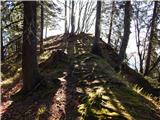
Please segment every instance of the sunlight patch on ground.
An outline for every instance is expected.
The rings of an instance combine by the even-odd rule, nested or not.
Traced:
[[[40,116],[44,114],[47,110],[47,109],[46,105],[40,105],[39,109],[38,107],[38,112],[37,112],[35,120],[40,120]]]
[[[12,84],[20,78],[21,78],[21,74],[22,68],[19,68],[17,71],[17,72],[14,76],[7,79],[3,81],[1,81],[0,85],[3,89],[3,87],[7,87],[7,86]]]

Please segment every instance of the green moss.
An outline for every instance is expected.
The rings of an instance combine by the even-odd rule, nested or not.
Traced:
[[[62,59],[42,70],[41,69],[41,73],[45,76],[49,77],[50,81],[48,81],[45,87],[43,86],[34,92],[34,96],[38,99],[43,99],[51,93],[55,93],[55,92],[59,86],[52,81],[54,76],[56,78],[64,77],[64,71],[68,74],[72,73],[75,78],[79,80],[77,84],[80,90],[81,88],[81,95],[78,96],[77,99],[79,103],[77,110],[79,114],[75,111],[74,116],[81,116],[81,120],[105,120],[103,119],[114,120],[157,120],[157,117],[155,113],[155,105],[148,100],[139,93],[134,91],[131,86],[124,77],[121,73],[116,73],[109,63],[105,59],[90,53],[84,50],[87,53],[83,54],[76,50],[77,54],[74,57],[74,54],[70,55],[71,60]],[[49,58],[52,53],[47,51],[42,54],[39,59],[39,62],[42,62]],[[41,105],[39,108],[37,114],[37,118],[43,114],[46,110],[46,106]],[[24,98],[23,94],[20,93],[15,96],[16,99]],[[11,67],[11,71],[15,71],[17,69],[12,63]],[[91,37],[87,38],[89,43],[85,43],[89,46],[91,43]],[[81,40],[85,36],[83,35],[77,38]],[[8,83],[11,84],[13,83]]]
[[[39,120],[40,119],[40,115],[41,117],[44,113],[45,115],[45,113],[47,110],[47,109],[46,105],[40,105],[37,111],[37,113],[35,119],[35,120]]]

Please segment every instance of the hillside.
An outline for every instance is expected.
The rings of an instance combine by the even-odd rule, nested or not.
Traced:
[[[159,98],[160,92],[158,88],[153,88],[145,78],[132,69],[126,64],[123,65],[121,71],[117,70],[116,61],[118,60],[118,56],[115,50],[109,45],[101,41],[101,46],[103,57],[96,56],[90,53],[93,37],[90,35],[81,33],[83,34],[73,36],[69,35],[59,35],[50,37],[44,40],[44,44],[45,50],[43,54],[39,54],[39,63],[40,71],[43,77],[44,84],[39,86],[26,96],[19,94],[15,94],[22,88],[21,71],[21,60],[14,56],[3,63],[2,64],[2,80],[1,84],[2,92],[1,114],[2,120],[58,120],[62,119],[73,120],[134,120],[156,120],[160,119],[160,103]]]

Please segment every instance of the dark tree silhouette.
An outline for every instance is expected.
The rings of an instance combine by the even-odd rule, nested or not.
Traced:
[[[113,0],[112,4],[112,8],[110,20],[109,32],[108,37],[108,44],[112,43],[111,42],[111,38],[112,30],[113,18],[115,6],[115,2]]]
[[[125,57],[126,51],[126,50],[128,43],[130,33],[130,29],[131,15],[131,2],[130,1],[126,1],[125,4],[125,8],[124,23],[124,30],[123,37],[120,49],[119,56],[119,66],[123,61]]]
[[[67,27],[67,0],[65,0],[65,33],[67,33],[68,32]]]
[[[40,43],[40,51],[42,54],[43,50],[43,33],[44,19],[44,14],[43,1],[41,1],[41,30]]]
[[[153,12],[152,21],[151,25],[151,29],[149,41],[148,49],[147,53],[147,57],[146,62],[144,75],[146,75],[150,72],[149,71],[151,60],[152,45],[152,42],[154,38],[156,21],[157,14],[156,13],[158,2],[159,1],[155,1]]]
[[[71,33],[72,35],[75,31],[75,21],[74,8],[74,0],[72,0],[72,6],[71,19]]]
[[[3,62],[4,58],[4,50],[3,41],[3,37],[2,32],[3,34],[2,30],[2,26],[1,29],[1,59]],[[2,23],[1,22],[1,24],[2,24]]]
[[[34,88],[39,81],[39,76],[37,60],[37,52],[36,54],[37,49],[37,45],[36,30],[36,1],[25,1],[23,2],[24,6],[24,13],[23,34],[23,38],[22,55],[22,64],[23,82],[23,87],[22,91],[24,92],[28,92]]]
[[[92,53],[97,55],[102,56],[101,50],[98,42],[100,41],[100,25],[101,11],[101,1],[97,1],[97,4],[96,17],[95,32],[95,37],[93,41],[92,52]]]

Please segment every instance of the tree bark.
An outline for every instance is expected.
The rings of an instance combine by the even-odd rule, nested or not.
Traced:
[[[4,52],[3,39],[3,34],[2,36],[3,32],[2,27],[1,28],[1,59],[3,62],[4,58]],[[1,24],[2,26],[2,23]]]
[[[45,38],[47,38],[47,28],[48,26],[46,24],[45,33]]]
[[[67,28],[67,0],[65,0],[65,33],[68,33]]]
[[[151,29],[149,41],[148,49],[146,62],[144,75],[148,75],[150,66],[151,58],[152,47],[152,43],[154,36],[155,31],[156,17],[157,16],[156,12],[158,1],[155,1],[153,12],[152,21],[151,25]]]
[[[112,8],[110,22],[109,30],[108,39],[108,44],[112,43],[111,42],[111,38],[112,30],[113,19],[114,11],[115,4],[113,0],[112,4]]]
[[[87,17],[87,12],[89,4],[89,0],[86,4],[84,14],[83,13],[82,25],[81,24],[82,28],[81,26],[81,32],[85,32],[83,30],[85,26],[85,22]]]
[[[75,21],[74,8],[74,0],[72,0],[72,6],[71,19],[71,34],[74,34],[75,28]]]
[[[80,1],[79,4],[79,11],[78,20],[76,33],[80,33],[80,26],[81,18],[82,10],[84,6],[82,1]]]
[[[26,93],[33,89],[39,82],[39,74],[38,70],[37,55],[37,48],[36,27],[36,1],[25,1],[23,2],[24,6],[24,15],[23,32],[23,38],[22,55],[22,64],[23,82],[23,86],[22,91]]]
[[[153,65],[149,70],[148,73],[150,73],[160,62],[160,56],[159,56]]]
[[[125,9],[124,22],[124,32],[122,41],[120,49],[119,58],[119,64],[118,65],[120,66],[124,59],[125,58],[126,50],[128,44],[130,32],[130,25],[131,17],[130,19],[131,15],[131,2],[130,1],[126,1],[125,5]]]
[[[43,47],[43,33],[44,19],[44,14],[43,1],[41,1],[41,30],[40,43],[40,53],[42,53],[44,48]]]
[[[137,12],[134,14],[136,14],[135,23],[135,33],[136,41],[137,49],[139,60],[139,72],[143,74],[144,70],[143,72],[143,65],[144,59],[143,58],[143,54],[145,54],[145,52],[143,53],[140,49],[141,40],[140,39],[140,34],[139,21],[140,17],[139,19],[139,10],[137,7]]]
[[[93,41],[92,53],[98,55],[98,56],[102,56],[101,50],[98,42],[100,41],[100,26],[101,12],[101,1],[97,1],[97,4],[96,17],[95,32],[95,37]]]

